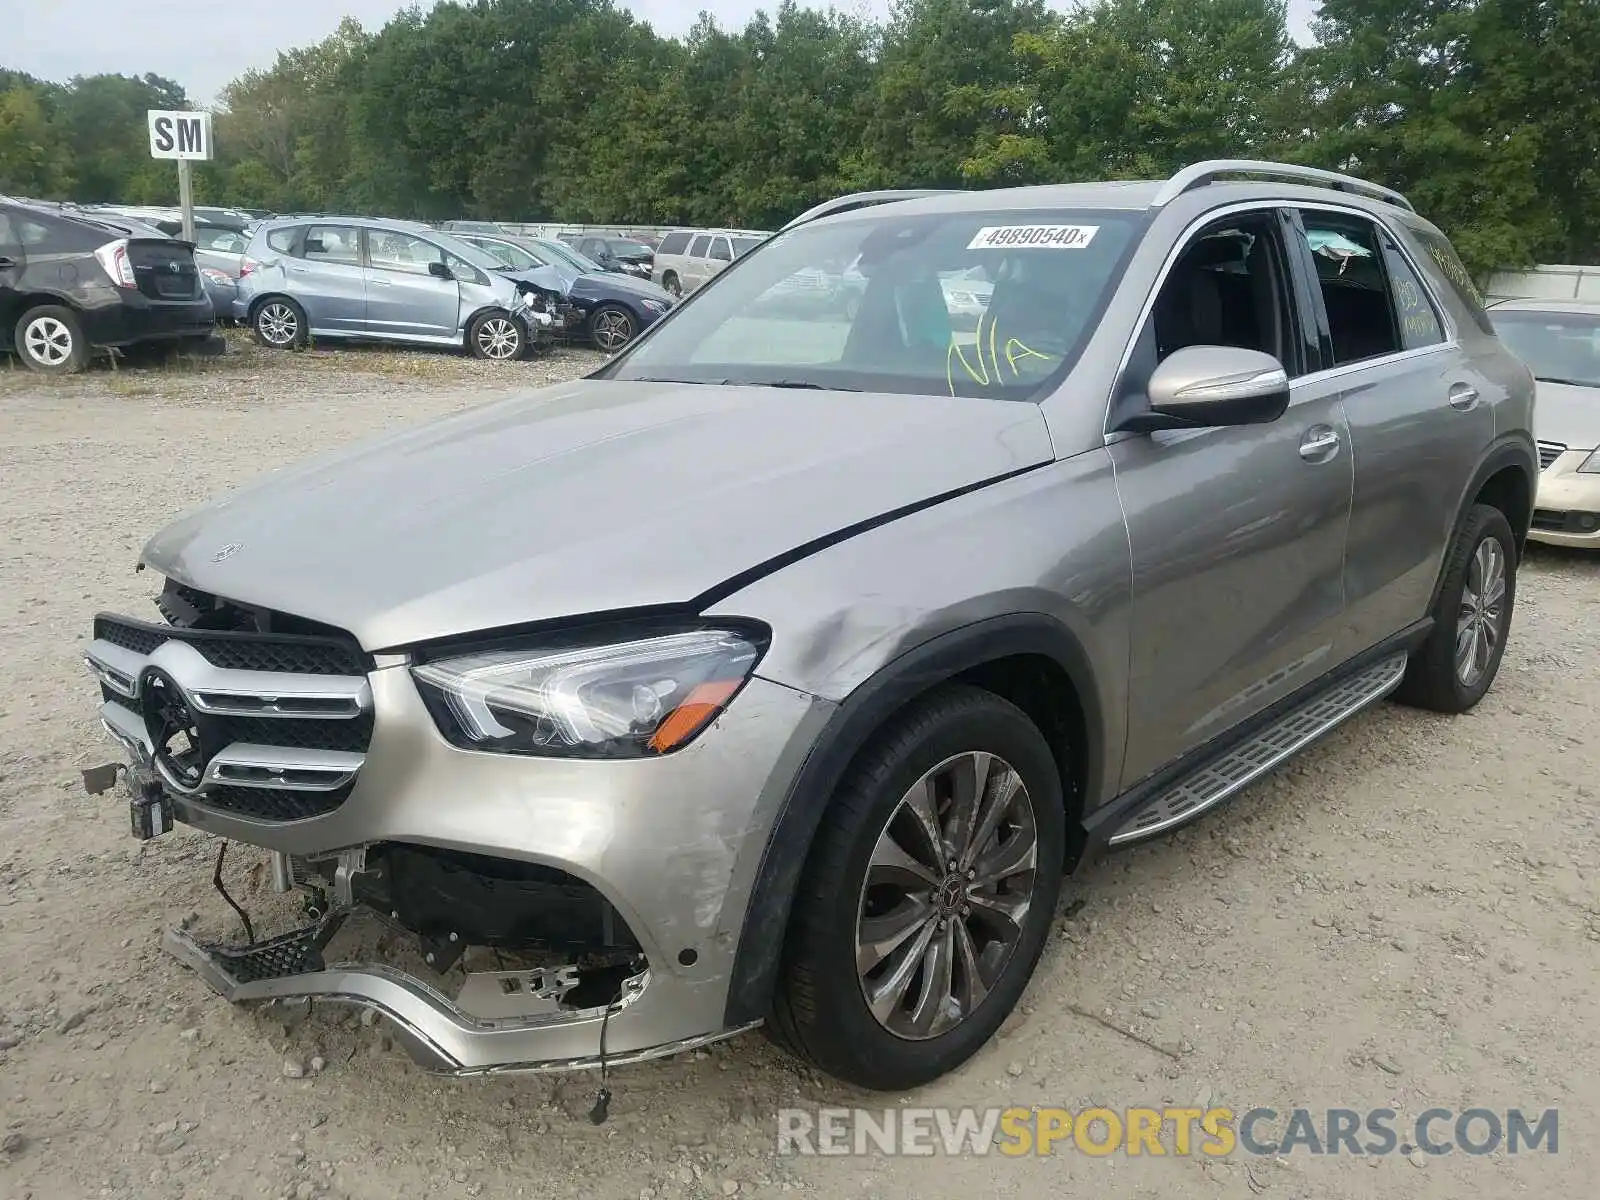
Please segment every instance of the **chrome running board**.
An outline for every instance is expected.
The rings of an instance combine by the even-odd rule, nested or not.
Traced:
[[[1402,682],[1409,656],[1400,652],[1334,684],[1231,750],[1156,794],[1110,837],[1110,846],[1120,846],[1153,837],[1194,819],[1224,801],[1361,710],[1392,692]]]

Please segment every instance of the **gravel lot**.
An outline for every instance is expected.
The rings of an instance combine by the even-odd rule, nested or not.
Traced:
[[[113,756],[93,717],[94,691],[77,658],[95,609],[149,613],[150,580],[131,571],[143,538],[180,509],[280,463],[392,425],[424,419],[592,368],[596,356],[572,351],[532,364],[500,367],[449,356],[349,350],[271,357],[239,343],[224,362],[41,380],[0,362],[0,1117],[0,1196],[61,1200],[77,1197],[582,1197],[600,1200],[806,1193],[902,1200],[938,1195],[1159,1197],[1574,1196],[1594,1194],[1599,933],[1600,561],[1537,550],[1524,568],[1513,640],[1496,688],[1473,715],[1450,721],[1383,705],[1201,826],[1095,866],[1076,882],[1025,1008],[969,1067],[906,1102],[921,1105],[1205,1105],[1342,1108],[1561,1108],[1560,1152],[1482,1157],[1089,1158],[1069,1149],[1050,1159],[774,1158],[775,1108],[799,1104],[885,1104],[810,1075],[753,1035],[688,1058],[618,1072],[610,1123],[588,1124],[594,1077],[446,1081],[418,1074],[378,1029],[322,1012],[293,1028],[224,1004],[158,949],[159,929],[191,911],[221,928],[225,911],[208,886],[214,843],[186,831],[138,848],[121,803],[82,794],[77,772]],[[229,878],[247,896],[261,881],[253,855],[236,855]]]

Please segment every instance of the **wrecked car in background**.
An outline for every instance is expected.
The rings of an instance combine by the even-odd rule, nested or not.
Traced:
[[[372,340],[438,346],[463,346],[476,357],[510,362],[553,343],[557,289],[506,277],[496,260],[448,234],[419,230],[407,223],[361,218],[310,218],[268,222],[257,229],[246,251],[232,315],[251,328],[260,344],[281,350],[303,345],[311,338]]]
[[[606,271],[563,244],[542,239],[466,234],[458,236],[503,263],[503,270],[510,278],[532,282],[560,293],[557,329],[568,337],[592,342],[597,348],[609,353],[620,350],[664,315],[677,303],[674,296],[651,282]]]

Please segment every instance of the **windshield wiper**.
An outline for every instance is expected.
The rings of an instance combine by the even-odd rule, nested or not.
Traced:
[[[821,384],[813,381],[793,379],[761,380],[749,379],[723,379],[720,384],[729,386],[767,387],[806,390],[820,390],[857,392],[862,389]]]
[[[1600,387],[1600,381],[1588,380],[1580,380],[1539,376],[1535,376],[1536,382],[1546,382],[1565,386],[1586,387]]]

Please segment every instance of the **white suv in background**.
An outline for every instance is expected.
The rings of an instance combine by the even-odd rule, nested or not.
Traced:
[[[763,231],[679,229],[665,235],[655,251],[653,281],[678,297],[692,292],[771,235]]]

